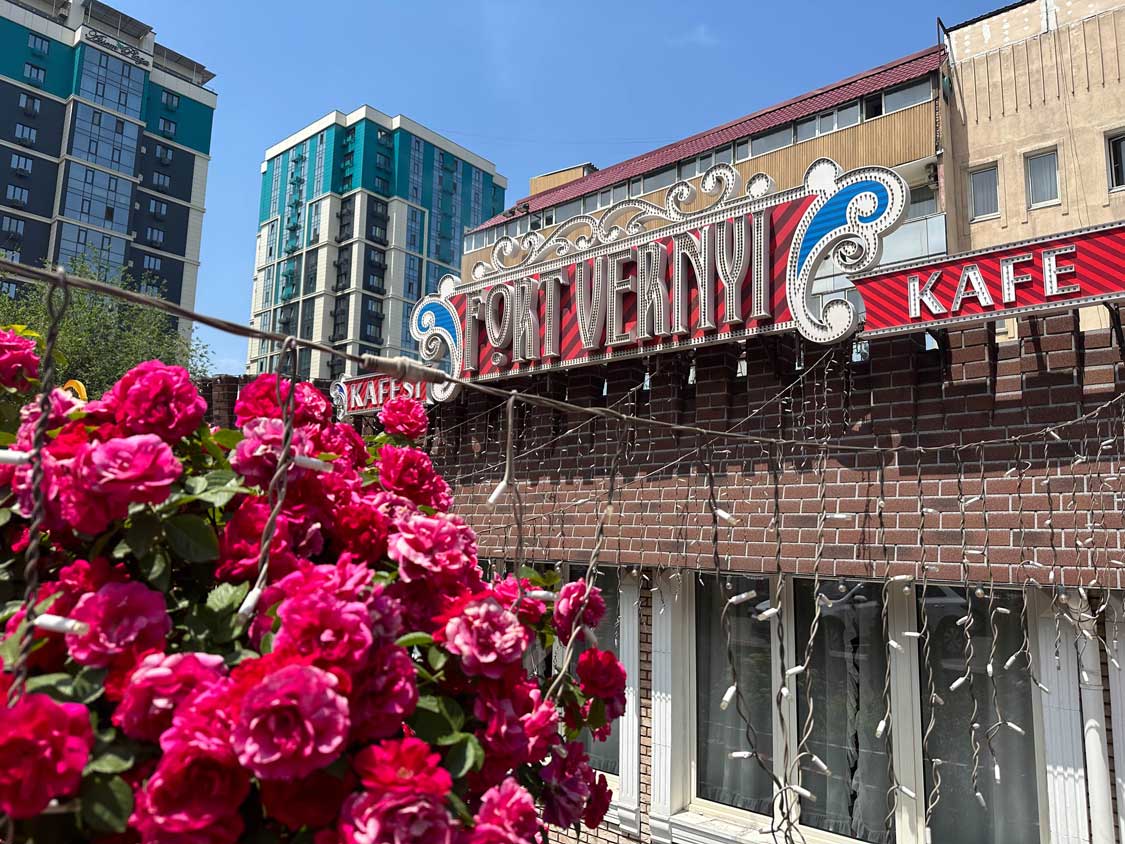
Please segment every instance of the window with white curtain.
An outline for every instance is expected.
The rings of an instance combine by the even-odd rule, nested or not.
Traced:
[[[997,215],[999,211],[998,196],[998,174],[997,165],[993,165],[979,169],[970,174],[971,214],[972,219],[978,219]]]
[[[1040,830],[1033,695],[1038,694],[1026,670],[1002,668],[1010,656],[1020,649],[1023,635],[1021,626],[1022,594],[1012,591],[996,592],[996,660],[990,681],[988,669],[993,640],[988,599],[971,596],[972,638],[971,680],[949,690],[965,672],[965,628],[962,620],[967,616],[966,589],[949,586],[930,586],[923,602],[931,631],[930,665],[942,704],[934,709],[935,725],[929,740],[929,757],[924,762],[927,794],[933,786],[932,759],[940,759],[940,799],[932,820],[932,840],[960,844],[998,844],[1040,841]],[[973,747],[967,725],[975,721],[981,724],[977,786],[973,786]],[[993,704],[993,685],[1003,721],[1017,725],[1025,736],[1006,726],[994,727],[1000,719]],[[929,700],[922,694],[922,725],[929,722],[931,710]],[[921,664],[920,687],[926,686],[925,665]],[[1000,764],[1000,781],[996,782],[995,765]],[[975,794],[978,790],[986,805],[982,807]],[[991,733],[991,744],[984,738]]]
[[[617,567],[599,566],[596,583],[605,602],[606,613],[594,632],[598,649],[610,651],[620,658],[620,639],[621,625],[619,573]],[[620,771],[620,722],[615,726],[606,741],[595,741],[588,731],[582,732],[581,741],[589,756],[591,766],[596,770],[616,776]],[[573,656],[572,667],[577,665],[579,655],[592,645],[588,641],[577,644]],[[585,567],[570,566],[570,580],[577,580],[585,576]]]
[[[1027,193],[1029,206],[1034,207],[1054,203],[1059,199],[1057,171],[1057,151],[1051,151],[1030,156],[1026,158],[1027,182]]]
[[[729,643],[721,621],[724,604],[732,595],[755,591],[758,599],[768,606],[770,591],[768,578],[729,577],[697,581],[695,589],[695,662],[696,725],[695,748],[696,773],[695,794],[700,799],[766,815],[771,813],[773,782],[771,778],[773,729],[771,625],[754,620],[748,612],[730,612],[730,636]],[[733,682],[728,655],[728,644],[735,660],[744,710],[749,718],[762,764],[752,759],[731,758],[732,752],[749,750],[745,724],[738,712],[739,702],[726,697]]]

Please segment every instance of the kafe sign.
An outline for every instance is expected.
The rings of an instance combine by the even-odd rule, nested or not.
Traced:
[[[384,374],[371,374],[334,382],[330,388],[330,394],[339,418],[356,415],[371,415],[377,413],[387,401],[400,395],[427,402],[427,386],[426,382],[403,381]]]
[[[879,262],[883,239],[903,221],[909,201],[909,187],[894,171],[877,166],[845,172],[829,159],[812,163],[800,187],[776,193],[768,175],[756,174],[743,191],[740,174],[729,164],[717,164],[704,174],[699,191],[684,181],[669,187],[663,205],[636,198],[614,204],[597,219],[589,214],[570,219],[546,237],[537,232],[499,239],[487,260],[474,265],[469,281],[444,276],[437,292],[419,301],[411,315],[411,331],[426,361],[448,354],[454,374],[481,381],[582,366],[738,340],[758,334],[793,330],[818,344],[845,340],[861,328],[860,312],[849,300],[831,300],[821,309],[811,295],[811,282],[824,259],[830,255],[856,286],[864,300],[863,336],[924,329],[937,324],[997,318],[1009,309],[1021,311],[1084,303],[1094,293],[1082,284],[1081,237],[1036,248],[1026,244],[1008,250],[905,266],[880,268],[877,274],[862,275]],[[457,388],[447,384],[432,388],[433,399],[444,400]],[[1125,279],[1117,275],[1115,297],[1125,296]]]

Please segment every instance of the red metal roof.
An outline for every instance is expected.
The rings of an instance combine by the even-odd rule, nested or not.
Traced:
[[[510,216],[499,214],[481,224],[473,232],[519,218],[526,214],[566,202],[701,153],[865,96],[924,76],[938,69],[944,56],[943,47],[935,46],[792,99],[598,171],[582,178],[520,200],[513,207],[527,204],[528,208]]]

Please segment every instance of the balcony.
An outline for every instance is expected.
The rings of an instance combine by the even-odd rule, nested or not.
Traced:
[[[944,213],[937,213],[906,222],[883,240],[883,251],[879,266],[937,255],[946,254],[946,217]]]

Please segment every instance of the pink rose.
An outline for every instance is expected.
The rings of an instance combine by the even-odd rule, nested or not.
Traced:
[[[221,655],[188,652],[171,654],[155,653],[145,656],[134,669],[121,702],[113,714],[112,721],[130,738],[156,742],[165,730],[172,726],[173,714],[177,705],[192,694],[218,680],[226,673]]]
[[[250,483],[264,488],[268,486],[277,470],[284,438],[284,423],[277,419],[261,418],[247,423],[243,428],[244,439],[239,442],[230,456],[231,468],[240,474]],[[294,455],[311,456],[312,448],[308,435],[300,429],[294,429],[291,441],[291,450]],[[288,480],[294,480],[305,473],[304,469],[291,464],[287,474]]]
[[[580,629],[576,629],[576,625],[593,628],[599,624],[605,612],[605,603],[599,588],[595,586],[591,587],[588,599],[586,597],[587,585],[584,579],[565,584],[559,591],[554,612],[555,627],[560,641],[564,644],[569,643],[571,636],[577,634],[581,642],[586,637]]]
[[[413,440],[418,440],[425,436],[428,429],[428,419],[423,405],[413,398],[403,395],[398,395],[385,403],[379,414],[379,418],[387,434],[400,436]]]
[[[420,796],[404,793],[377,794],[366,791],[353,795],[344,802],[339,823],[339,833],[344,844],[449,844],[453,843],[453,830],[450,817],[441,800],[432,796]]]
[[[223,581],[240,582],[256,577],[262,534],[271,509],[268,502],[264,497],[246,496],[223,528],[219,539],[220,553],[215,572],[216,579]],[[276,520],[274,536],[270,544],[270,578],[276,581],[298,568],[302,561],[322,551],[323,541],[319,523],[302,518],[303,512],[287,504]]]
[[[608,786],[608,782],[604,774],[597,774],[589,767],[588,782],[590,789],[590,795],[583,813],[583,822],[590,829],[596,829],[603,821],[611,803],[612,793]]]
[[[417,738],[408,737],[401,740],[389,740],[363,748],[354,757],[353,766],[363,786],[376,793],[398,792],[442,798],[452,790],[452,778],[449,772],[441,767],[441,754],[433,752],[429,744]]]
[[[70,421],[70,414],[83,407],[82,402],[74,398],[69,392],[56,388],[52,390],[48,415],[48,430],[60,428]],[[39,417],[39,401],[33,401],[23,406],[20,411],[20,422],[16,435],[16,447],[20,450],[30,450]]]
[[[240,762],[256,776],[265,779],[293,779],[306,776],[334,761],[343,751],[350,724],[346,698],[337,693],[338,680],[331,674],[313,666],[289,665],[268,676],[248,692],[242,702],[240,714],[234,728],[232,743]]]
[[[0,705],[0,812],[16,819],[31,818],[42,812],[51,799],[76,795],[94,740],[88,709],[78,703],[59,704],[42,694],[25,694],[15,706]],[[0,703],[6,698],[9,682],[0,674]]]
[[[363,439],[351,425],[337,422],[319,427],[308,426],[307,430],[314,445],[314,454],[328,453],[339,456],[333,463],[338,466],[342,463],[354,470],[363,469],[371,460]]]
[[[112,408],[114,421],[128,434],[155,434],[168,443],[175,443],[200,428],[206,411],[206,403],[193,384],[187,371],[180,366],[168,366],[158,360],[149,360],[138,365],[125,374],[111,389],[99,404]]]
[[[236,425],[241,427],[254,419],[262,417],[281,419],[281,413],[278,401],[278,376],[274,374],[262,374],[242,389],[234,407]],[[297,425],[323,425],[332,421],[329,402],[312,384],[302,382],[297,385],[294,407],[294,420]],[[287,398],[291,387],[289,378],[283,378],[280,387],[281,395]]]
[[[510,610],[515,611],[522,622],[528,625],[536,625],[542,618],[546,611],[546,604],[541,600],[529,598],[527,593],[536,589],[527,578],[516,579],[515,575],[509,574],[503,579],[496,578],[492,584],[492,591],[505,607]],[[523,594],[522,601],[520,598],[521,586]]]
[[[488,596],[468,601],[458,615],[453,616],[446,624],[441,637],[447,650],[460,658],[465,674],[498,678],[519,662],[530,641],[531,635],[512,613],[504,609],[494,597]]]
[[[357,674],[355,687],[351,695],[352,741],[358,742],[386,738],[398,733],[405,719],[413,714],[418,700],[414,665],[405,648],[392,644],[387,644],[371,652],[366,668]]]
[[[63,514],[81,532],[95,533],[104,530],[110,520],[124,518],[131,503],[159,504],[168,498],[172,485],[181,475],[183,468],[166,442],[152,434],[140,434],[93,444],[81,450],[73,461],[73,484],[63,488]],[[97,512],[96,518],[87,515]]]
[[[461,580],[467,571],[477,567],[477,547],[474,533],[459,517],[445,514],[430,516],[418,513],[395,523],[396,532],[388,540],[388,556],[399,565],[400,576],[404,582],[427,580],[436,584]]]
[[[592,775],[585,750],[579,741],[557,745],[550,761],[541,769],[541,776],[546,787],[542,796],[544,802],[543,817],[547,823],[563,828],[570,827],[578,821],[582,814],[590,794],[590,782]]]
[[[435,471],[428,455],[414,448],[401,448],[385,444],[380,450],[378,467],[380,481],[385,490],[404,496],[418,506],[428,506],[438,510],[448,510],[452,502],[449,487],[441,476]]]
[[[469,844],[531,844],[534,840],[539,827],[533,796],[513,778],[508,776],[501,784],[486,791],[475,819],[475,826],[469,838]]]
[[[84,595],[78,602],[70,616],[74,620],[85,623],[88,627],[87,632],[67,634],[66,641],[71,657],[81,664],[96,667],[107,667],[116,656],[129,652],[138,653],[148,650],[162,651],[165,646],[165,639],[171,628],[171,622],[162,593],[135,582],[110,582],[94,592]]]
[[[280,629],[274,642],[274,650],[280,653],[289,652],[310,657],[316,666],[326,669],[338,668],[350,674],[355,672],[362,666],[374,640],[367,607],[361,602],[338,600],[331,592],[316,590],[286,599],[279,606],[277,615],[280,621]]]
[[[30,379],[37,379],[39,374],[39,360],[36,350],[36,343],[34,339],[23,336],[11,330],[0,330],[0,386],[17,391],[25,391],[30,387]]]
[[[250,791],[249,777],[229,752],[215,753],[191,744],[184,744],[165,751],[151,779],[135,794],[135,808],[129,824],[140,833],[143,844],[233,844],[241,837],[243,826],[238,808]]]

